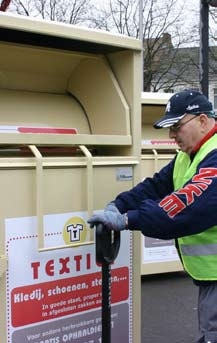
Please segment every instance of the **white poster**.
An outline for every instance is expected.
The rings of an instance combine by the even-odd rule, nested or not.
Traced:
[[[95,244],[38,252],[37,222],[35,217],[18,218],[6,219],[6,248],[9,262],[7,273],[7,321],[8,343],[59,343],[63,342],[86,343],[101,343],[101,267],[95,263]],[[130,234],[126,231],[121,238],[121,245],[119,254],[112,267],[112,343],[127,342],[132,342],[131,331],[131,287],[130,283],[132,270],[130,253],[131,249]],[[68,213],[44,216],[44,244],[45,248],[58,247],[73,243],[87,242],[89,238],[89,230],[86,225],[87,213]]]
[[[167,262],[170,261],[178,261],[179,259],[174,243],[174,240],[166,240],[156,239],[148,237],[144,237],[143,252],[143,263]]]

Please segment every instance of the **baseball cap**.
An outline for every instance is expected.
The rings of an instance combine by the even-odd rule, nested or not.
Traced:
[[[166,128],[170,127],[176,123],[181,119],[187,114],[191,114],[198,115],[202,113],[206,114],[210,117],[216,118],[217,116],[213,110],[212,104],[206,97],[198,91],[187,89],[173,95],[169,100],[167,104],[164,116],[159,120],[154,123],[154,128]]]

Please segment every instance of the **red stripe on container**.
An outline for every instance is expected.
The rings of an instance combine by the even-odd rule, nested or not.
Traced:
[[[35,127],[18,127],[18,132],[22,133],[26,133],[47,134],[75,134],[77,133],[77,129],[73,128],[69,129],[65,128],[53,128]]]

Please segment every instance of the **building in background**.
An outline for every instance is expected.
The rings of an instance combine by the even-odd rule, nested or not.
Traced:
[[[199,47],[174,48],[171,42],[170,35],[165,35],[164,33],[159,44],[161,47],[154,57],[152,65],[152,79],[150,83],[150,91],[169,92],[176,92],[189,87],[200,90],[199,73]],[[209,99],[213,102],[215,110],[217,110],[217,46],[211,46],[209,54]],[[145,44],[145,51],[148,44]],[[145,69],[143,73],[147,73]]]

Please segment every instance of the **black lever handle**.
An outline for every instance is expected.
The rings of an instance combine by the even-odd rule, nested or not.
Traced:
[[[99,263],[107,262],[110,263],[114,262],[118,254],[120,246],[120,232],[118,231],[108,230],[102,225],[104,224],[99,223],[96,227],[96,257],[96,262]]]
[[[111,343],[111,263],[113,263],[117,256],[119,251],[120,245],[120,232],[112,231],[106,229],[101,223],[96,226],[96,262],[102,264],[102,339],[101,343]]]

